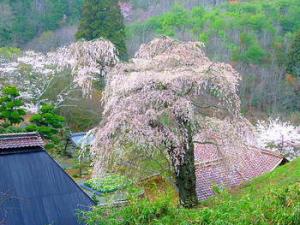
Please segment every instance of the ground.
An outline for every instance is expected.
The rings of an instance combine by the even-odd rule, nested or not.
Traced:
[[[187,209],[180,207],[176,201],[176,194],[169,190],[159,190],[156,194],[155,199],[151,198],[140,199],[132,202],[125,207],[116,209],[102,208],[97,208],[92,212],[88,212],[86,215],[88,225],[100,224],[111,225],[121,225],[125,224],[132,225],[138,225],[142,224],[147,225],[225,225],[247,225],[251,224],[262,225],[300,225],[300,157],[299,159],[280,167],[269,173],[255,179],[229,192],[218,190],[219,194],[203,202],[199,203],[198,207],[191,209]]]

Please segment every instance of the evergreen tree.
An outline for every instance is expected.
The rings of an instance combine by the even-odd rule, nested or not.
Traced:
[[[292,75],[295,76],[300,77],[300,30],[296,35],[294,40],[291,46],[288,58],[287,71],[287,73]]]
[[[64,141],[66,137],[65,118],[56,114],[54,106],[51,104],[43,104],[38,113],[32,116],[30,120],[31,124],[26,127],[26,131],[33,132],[37,132],[42,135],[43,138],[47,140],[46,149],[53,153],[57,153],[62,155],[66,154],[63,141]]]
[[[60,116],[59,115],[55,113],[55,109],[53,105],[49,104],[43,104],[38,114],[33,115],[30,120],[33,123],[27,127],[28,132],[29,131],[34,131],[38,132],[44,137],[48,139],[53,139],[55,135],[59,134],[60,130],[64,127],[64,121],[65,121],[64,117]]]
[[[1,125],[2,127],[6,127],[10,126],[14,124],[17,124],[23,121],[23,118],[26,113],[24,109],[23,110],[24,103],[22,99],[20,98],[20,94],[17,88],[13,86],[8,86],[4,88],[3,87],[2,94],[0,97],[0,119],[3,121]]]
[[[116,45],[119,52],[119,57],[122,59],[127,59],[127,51],[125,41],[125,29],[121,12],[120,7],[117,0],[85,0],[83,7],[82,17],[80,23],[78,31],[76,35],[77,39],[81,39],[82,38],[86,40],[91,40],[102,37],[109,40]]]

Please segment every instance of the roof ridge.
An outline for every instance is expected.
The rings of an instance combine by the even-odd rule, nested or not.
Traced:
[[[254,148],[259,151],[263,154],[266,154],[274,156],[280,158],[284,158],[284,155],[282,154],[278,151],[274,151],[264,148],[260,148],[256,146],[248,146]]]
[[[36,132],[25,132],[21,133],[12,133],[0,134],[0,139],[9,138],[17,137],[20,138],[18,137],[30,136],[37,135],[35,136],[40,136],[40,134]]]
[[[70,133],[71,137],[73,135],[80,135],[87,134],[87,132],[83,132],[85,131],[81,132],[72,132]]]
[[[7,150],[9,149],[0,149],[0,156],[16,154],[22,154],[27,153],[25,154],[29,153],[40,152],[46,151],[43,147],[37,146],[32,146],[34,147],[27,146],[29,147],[18,148]]]
[[[4,134],[0,135],[0,153],[10,153],[20,151],[24,152],[24,149],[32,148],[37,147],[44,147],[44,143],[39,133],[33,132],[29,132],[31,133],[20,133]],[[30,152],[29,149],[28,152]]]
[[[264,154],[266,154],[274,156],[280,158],[284,158],[284,155],[280,154],[282,153],[271,151],[272,150],[263,149],[260,151]]]

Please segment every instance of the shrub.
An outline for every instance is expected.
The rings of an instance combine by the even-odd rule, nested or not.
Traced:
[[[2,58],[10,60],[17,56],[19,56],[21,53],[21,49],[12,47],[0,47],[0,59]]]
[[[107,193],[122,189],[126,187],[130,184],[130,182],[126,177],[114,174],[115,175],[110,175],[104,178],[95,178],[87,180],[84,184],[85,185],[88,187],[89,187],[96,191],[103,193]]]

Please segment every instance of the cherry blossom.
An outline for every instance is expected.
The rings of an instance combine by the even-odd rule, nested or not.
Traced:
[[[228,64],[213,62],[205,56],[202,43],[194,42],[182,42],[163,37],[142,46],[133,59],[128,63],[118,63],[107,75],[107,84],[104,94],[104,119],[96,131],[96,139],[92,150],[95,160],[95,175],[100,176],[124,161],[127,150],[128,143],[137,146],[137,150],[151,156],[156,150],[165,149],[165,154],[169,157],[175,173],[180,194],[181,187],[180,182],[185,179],[191,179],[186,181],[191,183],[191,188],[183,191],[193,193],[193,174],[194,166],[193,157],[194,143],[210,141],[218,145],[226,146],[226,148],[220,148],[229,160],[248,150],[247,146],[253,138],[253,132],[251,124],[240,115],[240,100],[237,94],[237,88],[240,78],[239,74]],[[210,133],[217,133],[219,138],[212,140]],[[183,177],[183,174],[190,174],[190,177]],[[191,200],[193,196],[188,200],[182,200],[186,203]]]
[[[270,119],[267,121],[258,121],[256,128],[257,130],[257,136],[258,146],[262,148],[266,148],[275,151],[280,151],[284,155],[290,160],[292,160],[300,156],[300,150],[299,152],[300,144],[300,132],[299,128],[295,127],[291,123],[282,121],[278,118],[274,119]]]
[[[58,94],[56,105],[61,104],[72,89],[79,87],[85,96],[89,96],[91,92],[93,81],[98,79],[102,76],[105,76],[108,70],[118,62],[117,51],[112,43],[103,39],[99,39],[91,41],[81,41],[73,43],[68,46],[62,47],[52,52],[45,54],[32,51],[26,51],[14,60],[10,62],[4,62],[0,64],[0,77],[5,80],[4,85],[14,85],[20,88],[22,96],[28,101],[28,106],[32,105],[32,102],[38,101],[48,89],[52,81],[58,77],[62,71],[70,70],[73,78],[73,81],[62,91],[64,92]],[[34,110],[35,106],[31,108]]]

